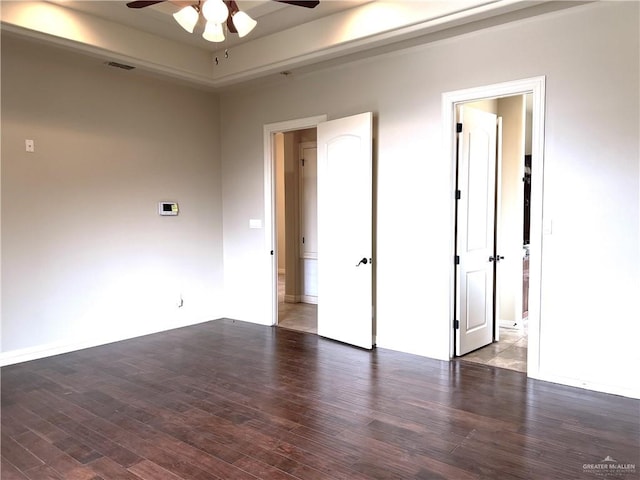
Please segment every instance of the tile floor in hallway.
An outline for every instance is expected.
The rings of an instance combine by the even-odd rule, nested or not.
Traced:
[[[283,302],[278,304],[278,326],[284,328],[310,333],[317,334],[317,305],[302,303],[285,303]]]
[[[304,303],[288,303],[284,302],[284,275],[280,274],[278,277],[278,326],[284,328],[310,333],[317,334],[317,305]]]
[[[527,372],[527,346],[528,338],[526,329],[520,330],[500,328],[500,340],[461,357],[461,360],[504,368],[523,372]]]

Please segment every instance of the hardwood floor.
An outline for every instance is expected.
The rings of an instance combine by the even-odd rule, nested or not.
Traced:
[[[461,361],[443,362],[381,349],[368,352],[305,333],[223,320],[2,368],[2,479],[131,480],[228,479],[492,479],[598,479],[584,464],[600,464],[607,456],[636,468],[617,478],[638,478],[640,425],[639,401],[527,379],[522,373]]]

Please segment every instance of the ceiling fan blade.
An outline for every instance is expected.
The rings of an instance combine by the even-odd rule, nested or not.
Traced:
[[[129,8],[137,9],[147,7],[156,4],[164,2],[166,0],[135,0],[137,1],[132,1],[126,4]]]
[[[235,1],[236,0],[224,0],[224,2],[227,6],[229,10],[229,15],[226,21],[227,28],[230,33],[238,33],[236,28],[233,22],[232,18],[235,13],[239,11],[239,8]]]
[[[319,0],[273,0],[278,2],[287,4],[297,6],[308,8],[314,8],[320,3]]]

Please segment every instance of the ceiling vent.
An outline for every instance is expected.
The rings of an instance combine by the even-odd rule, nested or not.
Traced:
[[[129,65],[112,61],[105,62],[106,65],[113,67],[119,68],[125,70],[132,70],[136,68],[136,67]]]

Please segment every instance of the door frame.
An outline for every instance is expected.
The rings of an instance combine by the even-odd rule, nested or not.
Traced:
[[[269,246],[270,255],[269,282],[271,286],[271,326],[277,325],[278,317],[278,298],[277,239],[276,192],[275,183],[276,179],[275,172],[275,143],[274,138],[276,133],[282,133],[310,128],[316,128],[318,124],[327,121],[327,114],[267,124],[263,128],[264,162],[264,171],[265,219],[264,223],[265,245]]]
[[[450,163],[450,233],[451,237],[450,246],[450,293],[448,327],[449,337],[449,358],[453,358],[455,354],[454,322],[455,318],[455,271],[456,267],[454,263],[456,214],[455,204],[456,174],[456,105],[472,101],[532,93],[532,157],[531,186],[530,268],[527,367],[527,376],[532,377],[539,377],[540,363],[540,328],[543,220],[543,187],[545,96],[545,76],[534,77],[442,93],[442,119],[445,157]]]

